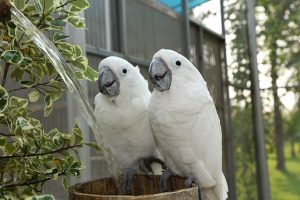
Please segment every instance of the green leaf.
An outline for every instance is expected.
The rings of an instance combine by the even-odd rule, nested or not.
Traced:
[[[63,21],[58,19],[54,19],[56,20],[51,21],[51,24],[58,27],[65,27],[66,26],[66,22]]]
[[[16,148],[16,146],[12,143],[7,143],[5,146],[5,151],[7,154],[11,154],[15,152]]]
[[[31,65],[32,63],[32,59],[28,57],[24,57],[23,61],[22,61],[21,65]]]
[[[28,94],[29,101],[32,102],[37,102],[39,100],[40,94],[38,91],[35,90],[31,92]]]
[[[42,8],[44,13],[45,13],[51,9],[52,9],[57,6],[58,6],[59,0],[39,0],[40,5]]]
[[[41,17],[43,14],[43,10],[39,0],[34,0],[34,6],[35,7],[31,6],[28,8],[28,12],[33,12],[35,9]]]
[[[86,0],[76,0],[72,1],[69,3],[75,6],[79,9],[81,10],[79,11],[81,11],[88,8],[90,5],[88,1]]]
[[[13,97],[10,98],[10,100],[9,104],[13,106],[13,107],[22,108],[26,108],[28,104],[28,100],[26,99],[21,98],[13,96]]]
[[[31,40],[31,38],[26,35],[25,35],[24,31],[20,30],[21,29],[16,29],[16,39],[18,42],[18,44],[24,44],[25,47],[26,44],[24,43],[29,43]]]
[[[28,120],[30,124],[31,124],[35,127],[38,128],[39,126],[39,129],[41,125],[40,121],[34,118],[29,118]]]
[[[74,52],[76,56],[76,57],[80,57],[82,55],[82,51],[80,46],[79,45],[75,45],[74,48]]]
[[[15,6],[16,6],[17,9],[22,10],[25,6],[25,0],[15,0],[13,1]]]
[[[74,27],[82,29],[82,28],[86,28],[86,26],[83,20],[78,16],[71,16],[68,18],[68,22],[74,26]]]
[[[83,140],[82,131],[77,124],[74,125],[76,126],[74,126],[72,131],[75,136],[75,142],[76,146],[78,144],[82,144],[83,142]]]
[[[88,66],[88,61],[86,57],[82,56],[78,57],[75,59],[76,60],[72,62],[73,65],[82,70],[86,70]]]
[[[22,136],[23,134],[22,127],[20,126],[16,126],[16,127],[14,131],[15,135],[18,136]]]
[[[101,147],[95,143],[85,142],[83,144],[91,147],[98,151],[102,151]]]
[[[66,42],[60,42],[56,43],[58,48],[60,48],[58,49],[64,52],[68,52],[72,53],[73,51],[73,45],[70,44]]]
[[[4,34],[4,30],[0,30],[0,34],[2,37],[0,37],[0,44],[3,48],[4,45],[3,42],[3,36],[2,35]],[[2,51],[1,48],[0,51]],[[1,72],[0,74],[1,76]]]
[[[48,91],[48,93],[51,97],[53,101],[53,102],[59,99],[63,94],[64,89],[63,86],[62,86],[60,81],[58,81],[51,79],[49,85],[51,86],[52,90],[50,91]]]
[[[0,137],[0,147],[1,147],[5,146],[7,142],[7,138],[5,137]]]
[[[33,86],[34,82],[30,81],[21,81],[21,83],[20,81],[21,85],[27,88],[31,88]]]
[[[7,25],[8,30],[8,34],[10,37],[14,37],[16,34],[16,25],[14,23],[10,22],[7,23],[8,27]]]
[[[19,82],[23,79],[24,71],[25,70],[21,70],[19,67],[15,67],[13,71],[11,72],[10,77],[17,82]]]
[[[57,180],[58,178],[59,173],[58,172],[54,174],[52,180]]]
[[[94,81],[98,80],[98,75],[99,75],[97,71],[96,71],[90,67],[89,67],[84,71],[84,75],[88,80],[93,81]]]
[[[62,179],[62,183],[65,190],[67,190],[69,186],[69,183],[66,177],[63,177]]]
[[[74,72],[75,77],[80,80],[84,79],[84,74],[82,72],[78,71]]]
[[[3,88],[0,84],[0,112],[2,113],[6,108],[8,104],[8,97],[9,97],[7,92],[5,88]]]
[[[69,9],[69,12],[76,14],[82,13],[81,12],[82,10],[76,6],[71,5]]]
[[[70,36],[65,35],[61,33],[55,33],[53,37],[53,40],[54,42],[61,41],[69,37]]]
[[[10,50],[8,51],[4,51],[0,57],[2,61],[13,64],[18,64],[22,62],[23,58],[23,56],[21,52],[16,50]]]
[[[59,133],[59,130],[56,128],[51,129],[48,133],[48,135],[52,138],[57,134]]]
[[[23,190],[23,195],[29,196],[33,196],[35,194],[33,189],[29,187],[27,188],[25,188],[24,192]]]
[[[18,117],[16,121],[16,125],[21,127],[23,131],[25,131],[30,130],[35,128],[26,120],[26,119],[22,117]]]
[[[44,112],[44,116],[47,117],[49,116],[53,108],[53,101],[50,95],[46,95],[44,99],[45,103]]]

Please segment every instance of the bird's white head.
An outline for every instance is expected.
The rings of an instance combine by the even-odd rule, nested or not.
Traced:
[[[196,68],[187,58],[180,54],[172,50],[166,49],[161,49],[154,55],[151,63],[149,69],[149,76],[151,81],[154,85],[155,89],[162,92],[171,89],[172,82],[176,81],[179,84],[183,84],[187,82],[198,82],[198,84],[205,84],[205,82],[199,72]],[[200,83],[199,82],[200,79]]]
[[[145,81],[139,71],[139,67],[135,67],[130,63],[122,58],[111,56],[104,59],[100,62],[98,70],[99,70],[99,75],[98,84],[100,92],[104,95],[108,97],[113,97],[118,96],[122,92],[127,92],[130,90],[134,90],[140,81]]]

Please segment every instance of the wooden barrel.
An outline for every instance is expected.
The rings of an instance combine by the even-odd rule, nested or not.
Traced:
[[[152,176],[150,177],[142,175],[136,175],[133,179],[131,190],[131,195],[118,195],[118,190],[116,186],[113,178],[105,178],[83,183],[78,184],[74,186],[69,189],[69,199],[72,200],[198,200],[199,198],[198,191],[198,187],[194,187],[185,189],[184,186],[184,179],[176,176],[171,176],[169,180],[169,191],[164,193],[159,193],[159,180],[160,176]]]

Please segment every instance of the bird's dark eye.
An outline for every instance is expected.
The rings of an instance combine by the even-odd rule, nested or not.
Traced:
[[[127,69],[124,68],[122,71],[125,75],[127,73]]]
[[[181,66],[181,62],[178,60],[177,59],[176,64],[177,66]]]

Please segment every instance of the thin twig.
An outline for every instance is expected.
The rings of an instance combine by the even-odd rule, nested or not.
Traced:
[[[40,90],[41,89],[35,88],[38,92],[44,96],[45,96],[45,93]]]
[[[55,10],[63,7],[70,3],[75,1],[76,0],[71,0],[69,1],[68,1],[65,3],[55,8]]]
[[[8,158],[15,158],[28,157],[41,156],[51,154],[57,153],[64,150],[72,149],[76,147],[80,147],[82,145],[80,144],[76,144],[78,145],[67,146],[63,148],[55,149],[57,150],[47,152],[35,153],[30,154],[18,155],[1,156],[0,157],[1,159]]]
[[[51,179],[52,179],[52,177],[48,177],[50,178],[47,178],[40,180],[33,181],[30,179],[26,181],[21,183],[17,183],[6,185],[5,185],[1,188],[10,188],[20,186],[26,186],[30,185],[28,186],[35,184],[45,182]],[[66,174],[65,170],[64,172],[58,174],[58,176],[61,176]]]
[[[11,63],[6,63],[5,66],[3,77],[1,85],[4,87],[6,80],[9,68],[10,64]]]
[[[51,87],[57,89],[59,88],[56,87],[51,85],[47,85],[51,82],[49,81],[42,83],[38,83],[34,85],[32,85],[32,86],[28,88],[29,87],[24,87],[24,86],[17,88],[9,90],[8,89],[8,93],[10,93],[15,92],[20,90],[33,88],[37,89],[37,87],[42,86],[46,86]],[[57,79],[56,77],[55,80]]]
[[[26,33],[22,33],[22,34],[18,41],[17,42],[18,45],[20,45],[20,41],[21,41],[25,34]]]
[[[1,137],[2,136],[8,137],[15,136],[12,134],[2,133],[0,132]]]
[[[38,193],[41,193],[42,191],[37,189],[37,188],[32,187],[34,186],[29,185],[29,187],[33,190]]]
[[[275,88],[278,89],[300,89],[300,84],[298,85],[292,85],[282,86],[270,87],[264,88],[260,88],[260,90],[270,90]],[[232,83],[228,83],[228,85],[233,87],[237,89],[246,90],[251,90],[251,88],[249,87],[247,87],[240,85]]]

